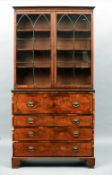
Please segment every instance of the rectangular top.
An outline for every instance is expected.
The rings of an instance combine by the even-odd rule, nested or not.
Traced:
[[[45,10],[43,9],[56,11],[61,10],[92,10],[96,7],[94,6],[14,6],[13,8],[17,11],[25,10],[23,11],[28,10],[32,11],[37,9],[40,10]]]
[[[19,8],[87,8],[94,9],[96,7],[94,6],[14,6],[12,7],[16,9]]]

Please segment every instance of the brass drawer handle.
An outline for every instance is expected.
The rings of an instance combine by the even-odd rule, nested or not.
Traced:
[[[29,124],[33,124],[33,119],[29,117],[27,120],[27,121]]]
[[[34,136],[34,132],[32,131],[30,131],[27,133],[29,137],[33,137]]]
[[[75,152],[79,152],[79,148],[77,146],[73,146],[72,150]]]
[[[32,146],[29,146],[28,149],[29,152],[34,152],[35,150],[36,149]]]
[[[72,104],[73,108],[74,106],[75,108],[80,106],[80,103],[78,102],[73,102]]]
[[[78,131],[74,131],[73,134],[74,137],[79,137],[80,136],[80,132]]]
[[[73,119],[72,122],[76,124],[79,124],[80,122],[80,120],[78,119]]]
[[[29,107],[33,107],[34,106],[34,102],[32,101],[30,101],[25,104]]]

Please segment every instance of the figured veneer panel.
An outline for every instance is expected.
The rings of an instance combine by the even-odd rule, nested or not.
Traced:
[[[75,115],[63,115],[65,114],[61,115],[51,114],[47,115],[43,114],[38,114],[34,116],[30,115],[23,116],[23,115],[16,116],[16,114],[13,118],[13,123],[14,127],[30,127],[47,126],[72,126],[77,128],[78,127],[93,127],[93,116],[89,115],[91,116],[84,116],[86,115],[81,116]]]
[[[82,142],[64,142],[41,142],[33,143],[25,142],[23,143],[15,143],[13,144],[14,152],[14,156],[22,156],[36,157],[43,156],[41,157],[49,156],[47,157],[54,156],[60,156],[58,157],[64,156],[62,157],[69,156],[73,157],[88,156],[92,156],[93,154],[93,143],[91,142],[86,142],[88,143]]]
[[[13,113],[16,114],[27,114],[46,113],[67,113],[84,114],[92,114],[94,109],[93,106],[93,94],[89,94],[83,93],[84,94],[78,93],[68,93],[60,92],[62,93],[54,92],[48,92],[50,93],[45,92],[41,93],[34,93],[28,94],[24,93],[20,94],[15,94],[13,98],[13,102],[14,104],[13,109]]]
[[[52,127],[54,128],[44,127],[41,126],[37,128],[25,128],[15,129],[14,132],[13,138],[15,141],[24,140],[92,140],[93,138],[93,133],[92,129],[87,128],[81,129],[76,128],[72,127]]]

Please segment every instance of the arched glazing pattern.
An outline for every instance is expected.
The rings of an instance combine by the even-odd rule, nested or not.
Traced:
[[[90,82],[91,72],[91,62],[90,64],[91,58],[91,42],[90,37],[91,39],[91,22],[90,15],[76,14],[58,14],[57,17],[57,85],[62,86],[66,85],[68,86],[75,85],[79,85],[79,86],[84,85],[88,85],[92,82]]]
[[[49,32],[50,28],[50,16],[49,15],[45,15],[41,14],[43,15],[38,15],[38,16],[34,24],[34,29],[37,30],[43,31],[43,30],[47,31],[48,30]]]
[[[50,23],[49,19],[50,20],[48,15],[39,15],[35,21],[34,26],[34,32],[35,40],[34,47],[35,49],[44,50],[49,50],[50,48]]]
[[[16,26],[17,32],[17,40],[16,44],[17,50],[17,67],[16,71],[17,77],[17,84],[23,85],[24,84],[30,85],[33,84],[34,80],[33,79],[33,35],[33,24],[31,19],[29,15],[18,15],[17,18],[17,22]],[[30,82],[29,80],[30,78]]]
[[[17,25],[17,30],[20,30],[18,31],[23,30],[21,31],[29,30],[33,30],[33,24],[31,19],[29,15],[18,15],[17,18],[17,22],[16,27]]]
[[[71,15],[63,14],[65,15],[61,15],[58,17],[57,26],[58,30],[64,29],[62,30],[66,29],[64,30],[70,29],[68,30],[73,30],[73,22],[70,16]]]
[[[21,15],[17,15],[17,22],[16,27],[17,33],[16,31],[17,39],[16,45],[17,53],[17,67],[16,71],[17,77],[17,85],[30,85],[35,86],[33,85],[40,86],[46,86],[50,85],[50,76],[51,68],[50,61],[51,63],[50,56],[51,58],[50,32],[51,34],[50,27],[50,15],[46,14],[25,14]]]
[[[37,19],[35,20],[34,27],[34,34],[35,38],[34,45],[34,64],[35,70],[34,68],[35,74],[35,84],[44,86],[45,85],[50,85],[51,67],[51,32],[50,15],[45,15],[41,14],[43,15],[38,15]],[[40,66],[41,64],[41,68],[40,70]]]
[[[29,15],[21,15],[18,20],[17,23],[17,50],[24,50],[22,49],[27,50],[32,50],[33,48],[33,36],[34,38],[33,33],[33,24],[31,19]]]
[[[71,57],[72,64],[74,64],[74,60],[75,51],[74,47],[75,41],[75,34],[73,21],[70,15],[64,14],[65,15],[60,15],[58,16],[57,29],[57,81],[63,84],[63,77],[67,76],[66,77],[66,84],[70,84],[71,82],[70,77],[75,75],[75,72],[74,65],[72,69],[69,69],[71,62],[69,61],[69,57]],[[67,67],[67,71],[66,69],[65,67]]]
[[[90,30],[90,21],[89,17],[88,17],[85,15],[79,15],[74,23],[75,25],[75,30],[80,30],[78,31],[82,30],[80,31],[86,30]]]

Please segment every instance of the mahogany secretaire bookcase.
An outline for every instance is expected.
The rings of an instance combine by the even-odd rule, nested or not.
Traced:
[[[94,167],[95,163],[94,152],[94,98],[93,75],[93,62],[94,58],[93,43],[93,11],[94,7],[15,7],[14,10],[14,76],[14,86],[12,102],[13,122],[13,148],[12,167],[14,168],[18,167],[23,160],[27,160],[31,158],[47,158],[56,159],[54,158],[66,159],[71,158],[72,160],[78,159],[85,162],[88,167]]]

